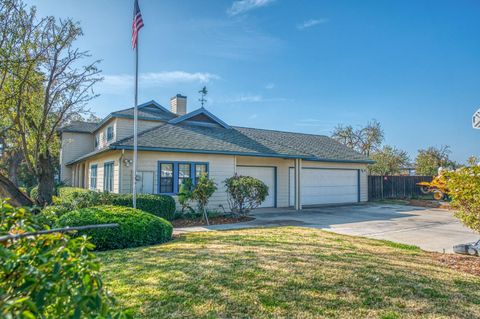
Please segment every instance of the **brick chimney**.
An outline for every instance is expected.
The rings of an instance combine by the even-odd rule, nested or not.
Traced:
[[[172,112],[180,116],[181,116],[187,113],[187,97],[180,94],[175,95],[177,96],[172,97],[170,101],[171,111]]]

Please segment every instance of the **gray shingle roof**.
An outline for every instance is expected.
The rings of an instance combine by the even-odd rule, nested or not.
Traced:
[[[69,132],[86,133],[92,133],[99,123],[93,122],[74,121],[63,127],[58,131],[65,132]]]
[[[175,113],[172,113],[167,110],[162,109],[153,105],[149,106],[139,107],[138,114],[139,118],[144,119],[156,120],[167,121],[176,117]],[[120,111],[112,112],[112,116],[124,116],[133,117],[134,113],[134,109],[132,108],[122,110]]]
[[[267,130],[238,127],[234,127],[230,129],[190,125],[181,125],[163,124],[141,133],[138,137],[138,147],[145,150],[176,151],[207,153],[249,155],[276,157],[291,157],[318,160],[358,162],[367,162],[368,158],[325,136]],[[111,144],[112,149],[133,148],[133,136]]]

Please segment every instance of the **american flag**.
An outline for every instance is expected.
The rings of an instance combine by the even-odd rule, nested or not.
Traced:
[[[135,49],[138,43],[138,33],[140,30],[144,25],[140,9],[138,4],[138,0],[135,0],[134,7],[133,21],[132,28],[132,47]]]

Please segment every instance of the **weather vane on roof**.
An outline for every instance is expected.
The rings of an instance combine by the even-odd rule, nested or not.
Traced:
[[[199,100],[201,103],[201,107],[203,108],[205,103],[208,101],[205,99],[205,97],[208,93],[206,86],[205,86],[199,91],[197,91],[201,94],[201,98]]]

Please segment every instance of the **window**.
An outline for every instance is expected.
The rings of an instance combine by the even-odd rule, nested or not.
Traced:
[[[108,126],[107,129],[107,141],[111,141],[113,138],[114,133],[113,128],[113,126]]]
[[[199,178],[202,174],[208,174],[207,164],[195,164],[195,179]]]
[[[174,194],[178,193],[178,191],[184,179],[191,178],[193,183],[195,184],[197,178],[201,176],[202,173],[208,174],[208,163],[190,162],[159,162],[159,171],[158,192],[164,194]]]
[[[96,149],[99,145],[99,135],[97,135],[95,137],[94,146]]]
[[[114,170],[114,163],[112,162],[107,162],[109,163],[104,163],[104,179],[103,190],[107,192],[112,192],[113,190]]]
[[[162,193],[173,193],[174,189],[173,176],[173,168],[174,164],[172,163],[161,163],[160,166],[160,188],[159,192]]]
[[[178,182],[179,188],[181,184],[182,185],[184,179],[191,178],[191,164],[187,163],[181,163],[183,164],[178,164]]]
[[[97,186],[97,165],[91,165],[90,174],[90,189],[92,190],[96,190]]]

